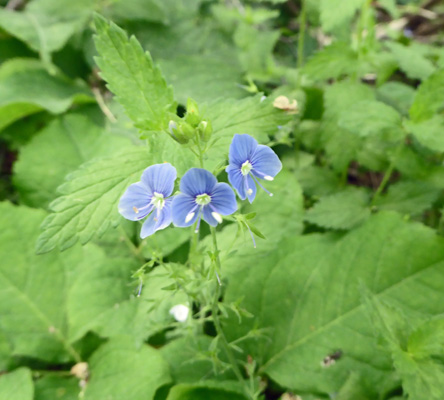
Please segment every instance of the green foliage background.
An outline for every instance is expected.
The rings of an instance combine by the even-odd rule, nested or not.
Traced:
[[[244,0],[0,0],[0,400],[140,400],[231,399],[444,400],[444,241],[443,237],[444,173],[444,6],[440,1],[402,0]],[[167,228],[144,240],[139,239],[139,224],[123,220],[116,209],[120,197],[150,164],[169,162],[177,168],[179,178],[198,162],[187,145],[181,145],[168,134],[169,121],[182,122],[191,97],[198,105],[201,116],[212,124],[213,134],[204,154],[203,165],[223,180],[230,141],[235,133],[248,133],[277,152],[285,166],[274,182],[266,182],[274,197],[261,192],[253,204],[240,204],[241,212],[218,228],[223,290],[216,310],[210,307],[215,289],[203,278],[215,255],[205,226],[198,238],[186,229]],[[219,318],[242,375],[239,382],[215,330],[215,311]],[[191,311],[186,323],[176,322],[169,311],[176,304],[189,304]],[[292,113],[273,106],[278,95],[298,102]],[[256,234],[257,248],[253,248],[246,226]]]

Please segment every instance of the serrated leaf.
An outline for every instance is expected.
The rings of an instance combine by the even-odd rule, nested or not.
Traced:
[[[93,400],[104,398],[111,400],[121,400],[125,398],[133,400],[149,400],[154,399],[155,393],[158,388],[170,382],[170,376],[167,363],[163,359],[160,352],[146,345],[136,346],[131,338],[122,338],[111,340],[101,347],[93,355],[89,363],[91,377],[88,383],[85,394],[85,400]]]
[[[372,217],[364,224],[343,237],[336,235],[307,235],[299,237],[287,237],[276,246],[253,250],[245,249],[234,256],[224,257],[222,261],[225,277],[230,281],[224,300],[229,302],[239,298],[245,299],[241,305],[256,317],[244,321],[240,326],[235,316],[224,327],[231,340],[241,337],[252,329],[268,328],[268,340],[245,340],[241,346],[246,354],[261,362],[260,372],[265,373],[278,384],[297,392],[331,393],[340,389],[352,370],[364,376],[370,385],[382,385],[392,364],[387,352],[377,346],[373,336],[373,326],[366,316],[361,301],[361,284],[367,285],[378,299],[394,299],[409,309],[437,316],[444,311],[444,304],[440,301],[444,287],[444,240],[422,224],[405,222],[402,217],[394,213],[381,213]],[[322,359],[340,349],[343,355],[335,364],[327,368],[321,366]]]
[[[311,196],[324,196],[336,192],[340,187],[340,181],[333,171],[327,168],[322,168],[318,166],[309,166],[296,171],[295,175],[302,187],[305,193]]]
[[[137,127],[146,130],[162,130],[168,126],[168,121],[167,113],[176,113],[176,105],[171,87],[168,87],[159,68],[154,65],[149,53],[144,51],[135,37],[128,38],[126,33],[114,23],[110,23],[101,16],[96,15],[95,22],[96,29],[95,42],[99,56],[96,61],[101,70],[101,75],[107,82],[109,88],[115,95]]]
[[[407,128],[422,145],[434,151],[440,152],[444,152],[444,116],[436,115],[430,119],[415,123],[408,121],[404,124]]]
[[[430,75],[434,73],[436,69],[433,64],[413,47],[409,47],[393,42],[386,42],[385,44],[390,50],[394,56],[401,70],[404,71],[408,78],[426,80]]]
[[[65,0],[34,0],[28,4],[24,11],[20,12],[4,9],[0,9],[0,27],[9,33],[15,36],[26,43],[30,48],[40,53],[42,57],[46,62],[50,61],[50,53],[61,49],[72,35],[83,28],[91,14],[94,5],[94,1],[84,0],[75,1]]]
[[[121,152],[126,147],[131,146],[131,141],[121,136],[114,135],[94,123],[92,119],[82,115],[67,115],[59,119],[56,119],[43,130],[33,137],[30,142],[20,149],[19,157],[14,166],[14,185],[18,192],[22,203],[29,206],[45,208],[56,196],[56,188],[62,184],[65,176],[76,169],[85,162],[95,158]]]
[[[355,14],[361,7],[365,2],[365,0],[345,0],[338,2],[335,0],[321,0],[320,7],[320,16],[322,27],[326,32],[330,32],[336,28],[340,27],[341,25],[348,24]]]
[[[36,256],[31,244],[35,242],[39,226],[45,215],[44,211],[15,206],[5,202],[0,204],[0,237],[0,256],[3,260],[0,266],[0,327],[12,345],[12,355],[31,357],[52,362],[67,362],[77,356],[68,341],[65,308],[67,288],[69,284],[69,273],[85,262],[88,266],[97,262],[100,257],[93,248],[76,248],[62,254],[58,253]]]
[[[350,47],[347,43],[336,42],[321,50],[308,60],[307,64],[304,66],[303,71],[310,79],[317,80],[337,79],[345,75],[355,74],[358,69],[358,59],[357,55]]]
[[[13,59],[0,66],[0,130],[17,120],[25,116],[41,111],[47,111],[53,114],[59,114],[64,112],[74,103],[90,102],[94,101],[85,85],[78,84],[70,80],[58,73],[54,75],[49,74],[40,62],[30,59]]]
[[[386,195],[380,197],[373,203],[377,208],[383,210],[393,210],[405,214],[418,215],[428,208],[430,208],[440,195],[441,189],[427,182],[417,181],[406,181],[396,183],[390,186]]]
[[[432,75],[420,85],[416,93],[413,104],[410,109],[410,116],[413,122],[421,122],[430,119],[438,112],[442,111],[444,108],[444,69],[441,69]]]
[[[34,400],[34,390],[31,373],[30,369],[24,368],[20,368],[11,372],[0,376],[0,400],[9,400],[13,399],[22,400]]]
[[[398,138],[402,135],[401,128],[401,116],[395,109],[381,102],[375,101],[361,101],[352,106],[347,110],[343,111],[339,119],[338,124],[341,128],[346,129],[355,134],[363,137],[386,133]]]
[[[68,177],[66,182],[58,189],[62,196],[53,201],[49,206],[54,212],[46,217],[41,227],[43,231],[38,238],[36,248],[38,253],[45,253],[57,247],[64,250],[72,246],[78,241],[83,245],[96,236],[100,237],[111,225],[116,225],[120,218],[117,208],[118,201],[128,185],[137,181],[145,168],[151,164],[150,154],[146,147],[136,147],[117,156],[109,157],[86,163]]]
[[[346,230],[355,227],[365,221],[370,215],[370,210],[368,202],[369,198],[368,193],[364,190],[349,188],[350,189],[325,197],[323,197],[306,213],[305,220],[309,222],[323,227],[335,229]]]

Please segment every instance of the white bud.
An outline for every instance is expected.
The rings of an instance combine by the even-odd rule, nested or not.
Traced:
[[[189,307],[186,307],[188,306],[181,304],[180,304],[173,306],[169,311],[170,315],[172,315],[176,321],[180,322],[184,322],[187,320],[189,312]]]

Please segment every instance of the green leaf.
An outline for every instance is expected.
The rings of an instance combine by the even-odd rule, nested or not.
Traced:
[[[114,23],[110,23],[101,16],[96,15],[95,22],[96,29],[95,42],[99,56],[96,61],[101,71],[101,75],[108,83],[109,89],[116,95],[117,99],[124,107],[129,117],[134,121],[136,126],[144,130],[162,130],[168,126],[168,113],[175,113],[176,107],[172,90],[166,83],[159,68],[155,67],[149,53],[144,51],[135,37],[128,38],[125,32]]]
[[[6,374],[0,375],[0,400],[9,400],[13,399],[22,400],[33,400],[34,396],[34,390],[31,373],[30,369],[24,368],[20,368],[16,370]]]
[[[93,355],[89,363],[91,376],[86,389],[85,400],[107,399],[114,400],[130,399],[135,400],[149,400],[154,399],[155,392],[160,387],[170,382],[168,366],[161,356],[160,352],[146,345],[137,347],[130,338],[121,338],[111,340],[101,347]]]
[[[348,188],[350,189],[322,198],[306,213],[305,220],[309,222],[323,227],[335,229],[350,229],[355,227],[365,221],[370,215],[370,209],[368,205],[369,195],[365,190],[354,188]]]
[[[94,5],[94,1],[84,0],[74,1],[66,0],[34,0],[27,6],[23,12],[19,12],[6,9],[0,9],[0,27],[12,35],[23,41],[32,49],[40,53],[43,60],[49,63],[50,59],[50,53],[61,49],[67,42],[72,35],[84,27],[91,14]]]
[[[333,0],[321,0],[320,7],[320,15],[322,27],[326,32],[330,32],[335,29],[345,24],[349,24],[351,19],[352,19],[357,11],[362,7],[366,0],[345,0],[338,3],[337,1]]]
[[[42,256],[36,256],[31,244],[35,242],[39,226],[45,215],[42,211],[12,205],[5,202],[0,204],[0,244],[0,256],[4,260],[0,265],[0,327],[12,345],[12,355],[26,356],[54,362],[66,362],[78,357],[68,342],[65,309],[66,293],[69,282],[69,274],[77,267],[85,263],[89,266],[95,263],[100,256],[93,248],[76,248],[62,254],[54,253]]]
[[[340,187],[340,182],[337,176],[329,169],[316,166],[309,166],[307,167],[296,171],[296,176],[306,194],[312,196],[323,196],[331,194],[337,191]]]
[[[413,46],[408,47],[394,42],[386,42],[385,46],[389,48],[399,65],[400,69],[406,73],[407,77],[414,79],[419,79],[423,80],[428,78],[432,74],[434,73],[436,69],[428,59],[418,52],[418,50]]]
[[[95,100],[90,96],[90,92],[85,86],[71,81],[60,74],[50,75],[39,61],[29,59],[13,59],[1,65],[0,70],[0,130],[15,121],[25,116],[45,110],[53,114],[59,114],[64,112],[74,103],[90,102]]]
[[[63,377],[47,375],[39,379],[35,383],[35,395],[34,400],[78,400],[80,391],[79,380],[73,377]]]
[[[408,112],[413,102],[414,97],[416,92],[414,88],[406,84],[399,82],[392,81],[383,84],[377,88],[377,95],[378,99],[394,108],[403,115],[408,115]]]
[[[21,202],[26,205],[45,208],[56,196],[56,188],[63,183],[64,176],[78,168],[83,163],[97,157],[106,156],[119,152],[124,148],[131,145],[130,139],[112,134],[95,124],[91,118],[81,115],[68,115],[55,120],[37,135],[33,137],[31,141],[20,149],[18,161],[14,165],[14,184],[19,194]]]
[[[318,80],[337,79],[345,75],[350,75],[355,73],[358,69],[358,58],[356,53],[351,49],[347,43],[336,42],[321,50],[312,57],[303,68],[303,72],[308,75],[308,77],[314,80]]]
[[[167,295],[163,288],[176,282],[168,277],[164,267],[158,267],[145,276],[140,297],[136,297],[137,289],[135,285],[136,281],[130,278],[132,272],[136,271],[139,264],[132,259],[117,258],[110,260],[106,260],[92,268],[78,269],[76,276],[69,291],[67,304],[69,316],[70,335],[68,339],[72,342],[78,340],[89,331],[94,331],[102,337],[115,337],[119,335],[127,335],[133,337],[135,341],[140,342],[168,326],[173,321],[169,311],[174,305],[186,303],[188,298],[181,292],[175,292]],[[88,299],[87,305],[84,299]]]
[[[42,225],[43,232],[39,236],[36,247],[38,253],[45,253],[57,247],[64,250],[72,246],[78,241],[83,245],[96,236],[100,237],[111,225],[117,225],[120,218],[117,208],[118,202],[127,187],[139,179],[144,169],[150,165],[150,154],[146,147],[137,147],[119,155],[88,162],[67,177],[67,181],[57,189],[63,195],[49,204],[54,213],[47,216]]]
[[[392,210],[397,211],[403,214],[418,215],[432,206],[439,196],[441,192],[441,189],[429,183],[421,181],[403,181],[394,184],[389,187],[387,194],[378,198],[374,203],[377,208],[383,210]]]
[[[430,119],[438,112],[443,111],[444,107],[444,69],[442,69],[432,75],[419,86],[411,108],[410,109],[410,116],[413,122],[421,122]]]
[[[415,123],[408,121],[405,124],[405,125],[409,132],[413,134],[416,139],[424,146],[434,151],[440,152],[444,152],[444,116],[436,115],[430,119]]]
[[[160,0],[117,0],[109,5],[113,19],[122,20],[141,20],[153,22],[158,22],[168,24],[170,19],[169,10],[166,3]]]
[[[240,385],[237,381],[232,382],[228,381],[220,382],[203,381],[205,382],[199,382],[192,384],[181,384],[173,386],[170,390],[168,395],[167,400],[224,400],[228,399],[237,400],[245,400],[246,398]]]
[[[416,223],[409,223],[396,213],[381,213],[371,217],[363,225],[344,236],[334,235],[287,236],[276,246],[267,246],[254,250],[246,248],[237,254],[222,258],[225,276],[229,281],[225,299],[227,303],[243,298],[242,306],[256,317],[242,321],[241,326],[235,316],[225,325],[230,341],[241,337],[253,329],[267,329],[268,340],[246,339],[240,347],[261,364],[259,371],[266,374],[279,385],[297,392],[331,393],[339,390],[352,371],[366,377],[368,384],[374,387],[381,387],[390,374],[391,360],[387,352],[376,345],[373,335],[373,326],[367,318],[361,302],[361,284],[366,285],[378,299],[393,299],[414,311],[435,315],[444,312],[444,304],[440,301],[444,283],[442,276],[444,272],[444,242],[433,230]],[[323,358],[339,350],[344,354],[333,366],[321,367]]]
[[[375,101],[361,101],[350,107],[348,110],[344,110],[341,115],[338,123],[340,127],[349,131],[355,134],[363,137],[386,133],[398,137],[402,135],[401,130],[401,116],[395,109],[381,102]]]

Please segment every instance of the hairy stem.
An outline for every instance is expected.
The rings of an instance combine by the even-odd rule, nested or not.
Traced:
[[[218,275],[221,270],[221,265],[218,248],[216,231],[215,227],[211,227],[211,231],[213,242],[213,250],[215,261],[216,267],[215,274],[215,278],[216,288],[211,307],[212,312],[212,316],[215,328],[220,340],[220,342],[237,378],[246,388],[247,393],[249,393],[251,398],[250,391],[246,382],[243,378],[242,374],[236,359],[230,346],[226,338],[219,318],[218,311],[218,305],[221,287],[221,283]]]

